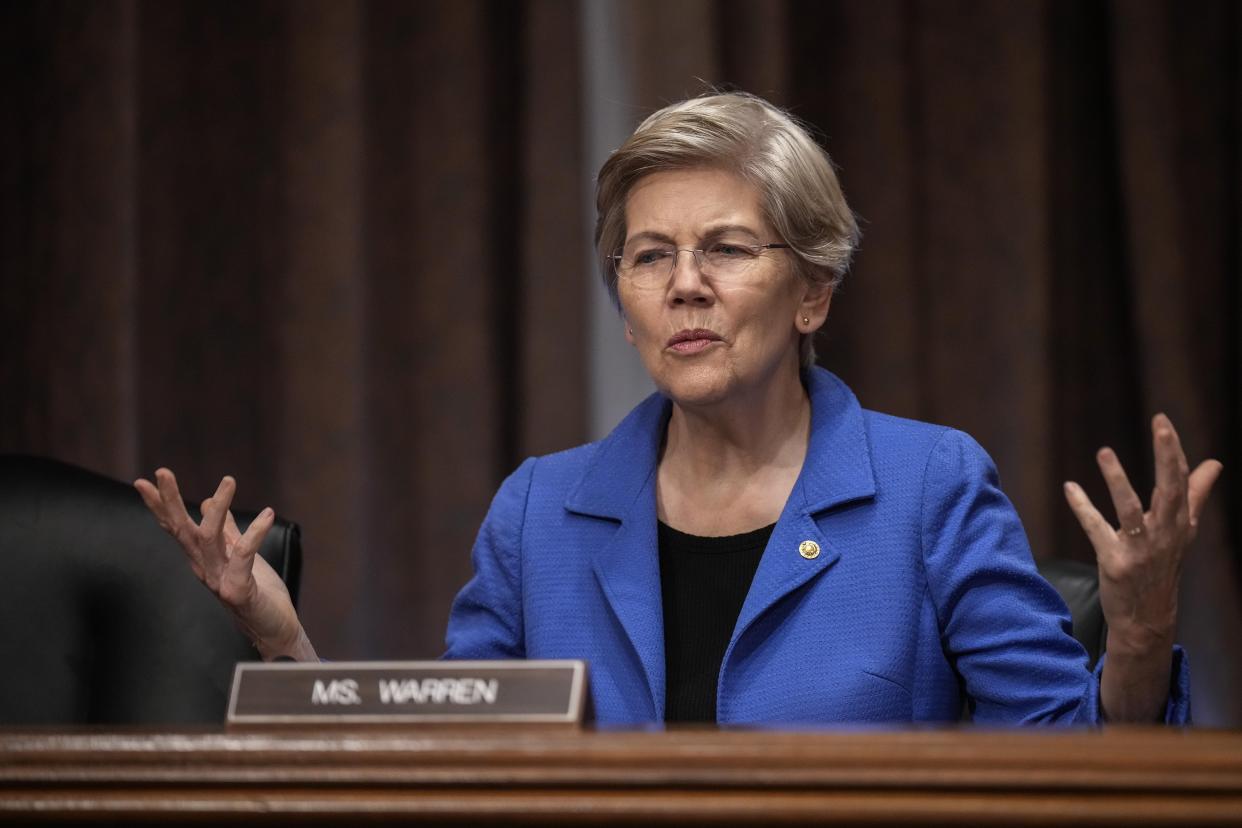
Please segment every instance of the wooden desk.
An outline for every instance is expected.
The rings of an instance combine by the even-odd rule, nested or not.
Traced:
[[[338,824],[420,822],[468,824],[787,824],[791,823],[1000,825],[1057,823],[1133,825],[1242,824],[1242,732],[1118,728],[1105,731],[902,730],[807,733],[749,731],[587,732],[446,731],[386,733],[245,735],[217,732],[180,733],[0,732],[0,821],[238,824]]]

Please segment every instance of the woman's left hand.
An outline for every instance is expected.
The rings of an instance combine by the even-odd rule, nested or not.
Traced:
[[[1099,568],[1101,605],[1108,625],[1107,660],[1102,698],[1110,719],[1149,721],[1162,711],[1167,694],[1171,647],[1176,627],[1180,576],[1185,553],[1196,535],[1201,510],[1223,467],[1214,459],[1203,461],[1191,473],[1177,434],[1167,415],[1157,414],[1152,421],[1156,482],[1149,509],[1145,511],[1114,451],[1106,447],[1097,452],[1097,462],[1107,484],[1120,525],[1115,529],[1097,510],[1078,483],[1065,483],[1066,499],[1094,547]]]

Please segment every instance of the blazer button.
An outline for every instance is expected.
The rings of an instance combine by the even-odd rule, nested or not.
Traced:
[[[820,547],[815,541],[809,540],[804,540],[799,546],[799,553],[804,559],[812,560],[818,557],[820,553]]]

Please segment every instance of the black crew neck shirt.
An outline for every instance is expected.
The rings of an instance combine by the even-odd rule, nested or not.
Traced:
[[[775,524],[743,534],[720,537],[703,537],[682,533],[660,521],[658,531],[666,668],[665,722],[716,722],[717,682],[722,661],[757,567]]]

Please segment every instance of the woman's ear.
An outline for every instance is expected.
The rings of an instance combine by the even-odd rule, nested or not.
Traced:
[[[819,329],[826,321],[834,289],[829,285],[811,284],[806,286],[802,299],[798,306],[795,324],[799,331],[803,333],[810,333]]]
[[[623,315],[621,319],[624,329],[625,340],[632,346],[636,344],[635,342],[633,330]]]

